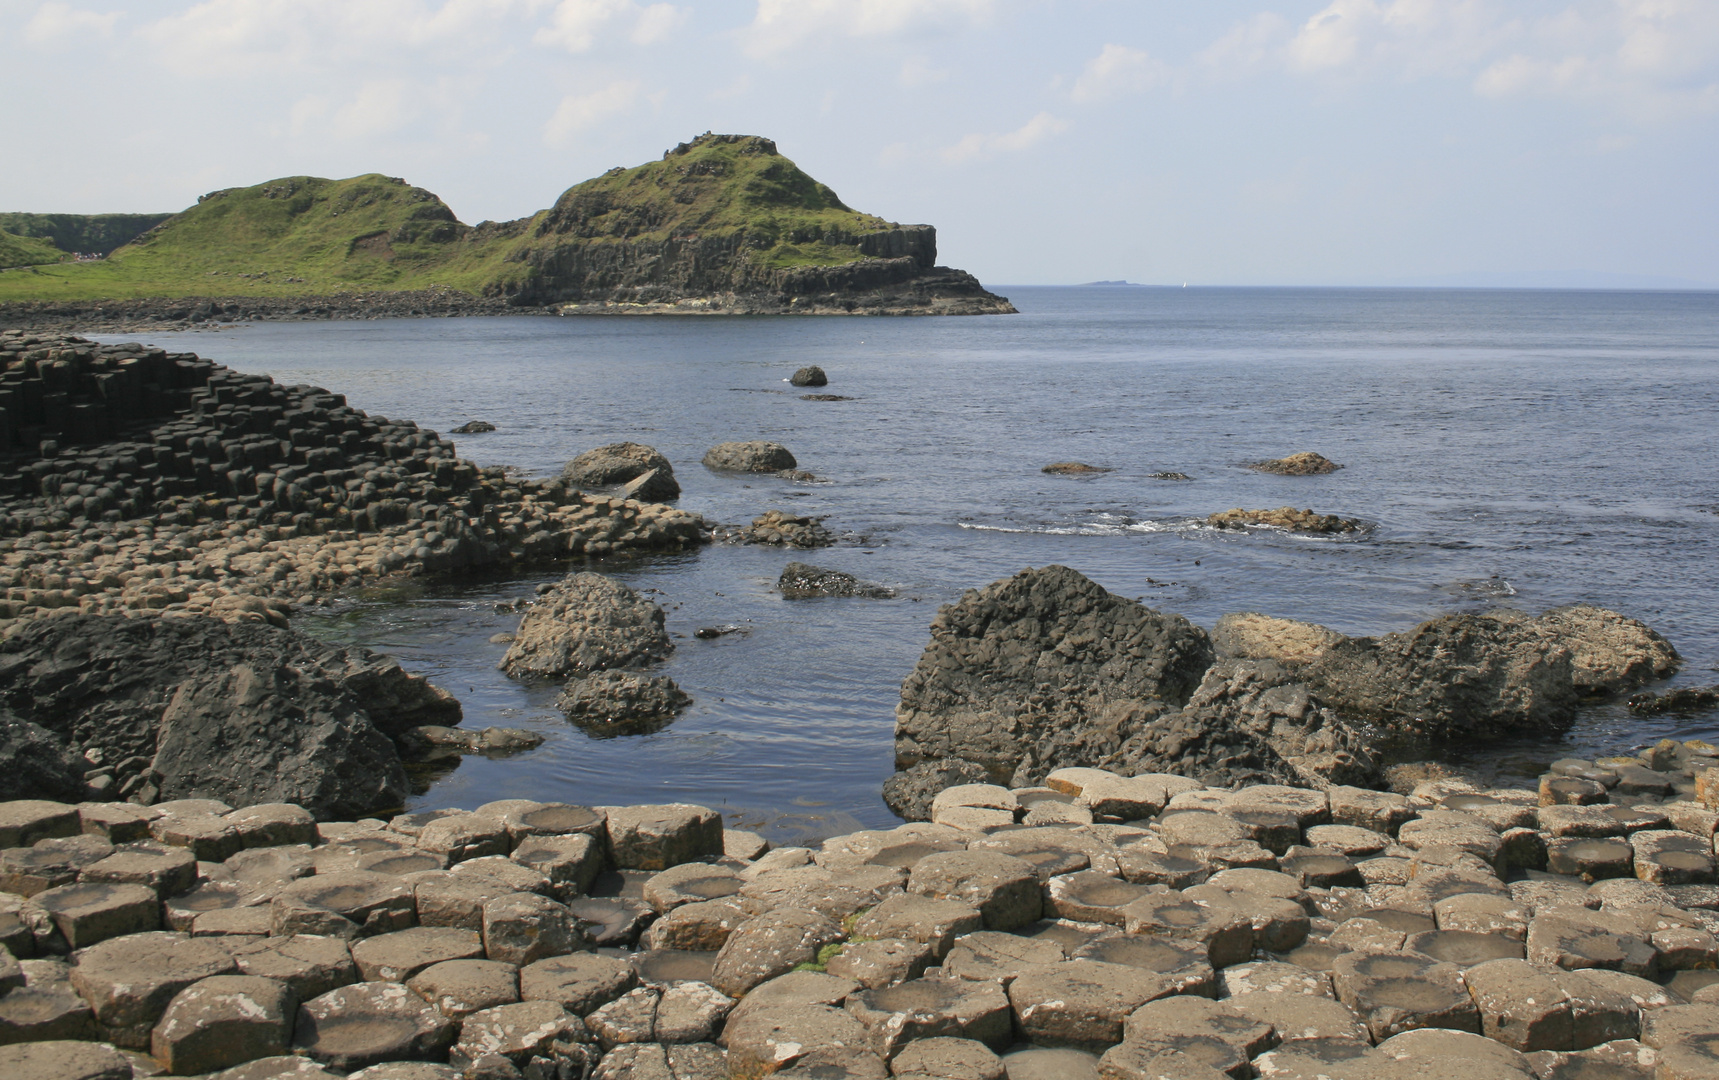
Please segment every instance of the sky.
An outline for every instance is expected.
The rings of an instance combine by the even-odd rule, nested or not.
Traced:
[[[721,0],[675,3],[644,0],[1,0],[0,211],[176,211],[208,191],[291,175],[393,174],[439,194],[465,222],[519,218],[551,204],[563,189],[616,165],[637,165],[706,130],[763,135],[857,210],[938,227],[940,259],[995,284],[1064,284],[1111,278],[1156,284],[1269,285],[1719,283],[1719,0]]]

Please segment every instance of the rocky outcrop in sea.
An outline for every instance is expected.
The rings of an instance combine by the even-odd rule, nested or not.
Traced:
[[[1278,783],[1316,787],[1381,784],[1383,731],[1426,741],[1496,739],[1566,730],[1583,695],[1623,691],[1675,672],[1681,660],[1669,643],[1640,622],[1603,609],[1577,605],[1534,617],[1507,609],[1439,617],[1403,633],[1353,640],[1324,627],[1250,613],[1225,616],[1209,635],[1183,619],[1113,595],[1071,569],[1055,566],[1026,571],[966,595],[937,614],[921,659],[903,684],[896,726],[896,766],[908,770],[948,759],[975,763],[994,778],[1030,785],[1058,767],[1099,766],[1122,772],[1177,772],[1213,784]]]

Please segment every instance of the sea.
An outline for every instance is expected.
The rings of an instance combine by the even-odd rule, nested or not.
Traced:
[[[878,794],[892,767],[893,711],[939,606],[1024,568],[1064,563],[1120,594],[1210,627],[1225,612],[1252,611],[1320,623],[1350,635],[1386,634],[1448,612],[1596,603],[1645,621],[1678,647],[1687,664],[1666,686],[1719,683],[1719,293],[1248,288],[1002,287],[1021,313],[980,317],[511,317],[247,324],[227,330],[143,335],[161,346],[342,393],[357,407],[445,432],[472,419],[496,424],[494,433],[453,436],[464,458],[550,477],[579,452],[623,439],[653,445],[673,462],[685,507],[719,523],[744,523],[771,508],[820,517],[842,542],[814,552],[733,545],[400,586],[302,611],[301,630],[387,652],[462,700],[466,725],[527,728],[546,736],[540,748],[505,758],[468,757],[421,774],[411,808],[467,807],[512,796],[592,805],[680,801],[707,805],[783,844],[896,822]],[[660,668],[694,698],[676,721],[652,733],[604,737],[575,727],[553,707],[558,688],[515,683],[496,668],[521,617],[509,604],[573,569],[611,573],[663,606],[677,649]],[[1666,737],[1719,739],[1719,713],[1636,719],[1617,700],[1589,703],[1563,738],[1439,748],[1438,754],[1490,783],[1527,786],[1555,758],[1623,753]],[[1363,519],[1365,531],[1333,537],[1208,528],[1213,511],[1287,506]],[[716,474],[699,463],[712,444],[754,438],[784,443],[816,481]],[[895,589],[895,599],[785,599],[774,586],[785,565],[800,559]],[[1345,466],[1326,476],[1284,477],[1250,471],[1249,463],[1314,450]],[[812,363],[828,372],[828,386],[802,391],[786,379]],[[1111,470],[1073,478],[1040,471],[1063,460]]]

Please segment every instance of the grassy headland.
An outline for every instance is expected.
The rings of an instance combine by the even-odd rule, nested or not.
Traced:
[[[879,250],[878,236],[900,228],[881,218],[853,210],[760,137],[705,135],[641,166],[615,169],[567,190],[551,208],[515,221],[467,226],[434,193],[374,173],[343,180],[298,176],[210,193],[184,211],[167,218],[99,261],[55,263],[0,273],[0,302],[215,297],[316,297],[360,292],[450,289],[477,297],[575,295],[593,274],[587,264],[626,265],[634,278],[650,259],[634,253],[683,250],[695,243],[706,260],[713,249],[729,253],[731,289],[766,279],[772,272],[855,263],[874,255],[901,255],[901,250]],[[680,280],[682,289],[708,287],[708,282]]]

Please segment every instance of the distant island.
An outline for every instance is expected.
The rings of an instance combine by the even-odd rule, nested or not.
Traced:
[[[570,188],[549,208],[521,220],[464,225],[437,195],[399,179],[373,174],[341,180],[294,176],[210,193],[173,215],[0,214],[0,277],[0,325],[187,323],[236,318],[318,318],[540,312],[567,314],[1011,314],[1015,308],[964,271],[936,265],[936,232],[930,225],[904,225],[853,210],[759,136],[705,134],[666,152],[661,160],[611,171]]]
[[[1139,283],[1135,283],[1124,280],[1102,280],[1083,283],[1078,287],[1151,287]]]

